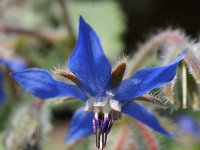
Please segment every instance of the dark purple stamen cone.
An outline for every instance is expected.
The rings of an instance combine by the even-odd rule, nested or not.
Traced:
[[[114,121],[112,120],[110,120],[106,133],[108,134],[110,131],[113,125]]]
[[[108,114],[105,114],[104,117],[103,125],[102,129],[102,133],[105,133],[107,131],[108,127],[108,126],[110,119]]]
[[[94,118],[95,122],[96,130],[100,131],[101,130],[101,126],[100,123],[101,119],[100,119],[98,114],[96,113]]]
[[[95,135],[96,133],[96,121],[97,120],[93,119],[93,129]]]
[[[95,115],[93,119],[93,128],[94,132],[96,135],[96,145],[98,149],[101,148],[103,150],[103,149],[106,145],[107,137],[107,135],[110,131],[112,127],[113,123],[114,122],[112,118],[112,114],[108,113],[95,113]]]

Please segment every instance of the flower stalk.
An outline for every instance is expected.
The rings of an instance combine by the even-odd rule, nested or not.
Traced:
[[[134,119],[134,123],[138,128],[145,141],[147,144],[148,149],[151,150],[158,150],[159,148],[159,147],[154,136],[148,128],[146,127],[141,123],[135,120]]]
[[[170,43],[179,47],[179,49],[184,49],[191,45],[190,44],[188,38],[183,34],[179,31],[174,31],[166,30],[168,31],[162,32],[150,38],[143,46],[138,49],[136,54],[134,55],[133,60],[134,61],[130,62],[131,66],[130,64],[131,67],[129,71],[129,74],[131,74],[136,71],[145,59],[146,58],[156,50],[157,48],[165,43]]]

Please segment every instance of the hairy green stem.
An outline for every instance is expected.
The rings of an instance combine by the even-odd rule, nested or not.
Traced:
[[[136,71],[143,62],[145,58],[149,57],[150,54],[160,46],[165,43],[168,43],[173,44],[179,47],[181,48],[179,49],[184,49],[188,47],[190,45],[189,42],[188,38],[183,34],[182,33],[175,30],[176,31],[168,31],[162,32],[154,36],[149,40],[138,50],[133,59],[131,63],[131,69],[129,71],[129,75]]]

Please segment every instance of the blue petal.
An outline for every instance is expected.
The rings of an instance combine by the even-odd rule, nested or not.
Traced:
[[[152,112],[151,112],[142,106],[134,102],[130,102],[123,107],[122,108],[122,112],[140,121],[153,129],[162,134],[169,136],[174,136],[174,135],[168,132],[163,128],[160,125],[158,121]]]
[[[5,98],[4,88],[3,83],[3,79],[4,81],[3,77],[3,73],[0,69],[0,105],[2,103]]]
[[[105,95],[110,79],[111,73],[111,66],[104,53],[103,52],[99,38],[95,31],[84,21],[82,17],[80,17],[79,32],[78,38],[75,49],[74,50],[70,58],[69,63],[68,65],[70,69],[77,77],[80,81],[82,85],[83,89],[90,93],[93,96],[100,96]]]
[[[21,60],[17,59],[11,59],[13,60],[9,59],[6,60],[2,58],[0,60],[0,64],[6,65],[10,70],[14,72],[19,71],[21,71],[25,69],[26,67],[25,62]]]
[[[93,112],[91,112],[88,114],[85,113],[83,109],[84,108],[81,108],[77,110],[74,115],[70,124],[69,131],[67,136],[65,140],[67,142],[65,143],[70,143],[76,141],[93,134],[93,125],[92,123],[94,115]]]
[[[176,70],[178,66],[178,63],[183,59],[187,52],[188,51],[185,51],[171,63],[170,64],[165,66],[148,68],[139,70],[129,78],[123,81],[122,82],[116,90],[115,93],[115,99],[119,100],[120,102],[124,102],[143,95],[154,89],[159,87],[173,80],[176,74]]]
[[[33,95],[42,99],[60,97],[73,97],[78,98],[84,101],[86,101],[86,97],[84,93],[76,86],[72,85],[62,82],[54,80],[48,71],[42,69],[36,68],[31,68],[33,69],[28,69],[21,72],[16,72],[11,74],[12,77],[24,88]]]

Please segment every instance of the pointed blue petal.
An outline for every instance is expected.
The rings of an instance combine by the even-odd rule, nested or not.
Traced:
[[[6,60],[2,58],[0,60],[0,64],[2,64],[9,68],[10,70],[14,72],[19,71],[21,71],[25,69],[26,67],[25,62],[21,60],[17,59],[11,59],[13,60],[10,59]]]
[[[143,95],[154,89],[159,87],[173,80],[176,74],[176,70],[178,66],[178,63],[183,59],[187,52],[188,51],[185,51],[171,63],[170,64],[165,66],[148,68],[139,70],[129,78],[123,81],[122,82],[116,90],[115,93],[115,99],[119,100],[120,102],[124,102]]]
[[[68,134],[65,140],[67,142],[65,143],[70,143],[76,141],[77,141],[83,138],[93,134],[93,126],[92,122],[93,120],[94,114],[95,113],[91,112],[88,114],[85,113],[83,108],[81,108],[77,110],[74,115],[70,124],[70,125],[69,129]]]
[[[43,99],[59,97],[73,97],[81,99],[82,101],[86,101],[86,97],[85,95],[77,86],[54,80],[48,71],[42,69],[36,68],[31,68],[33,69],[28,69],[21,72],[16,72],[11,74],[12,77],[26,90],[35,96],[40,98]]]
[[[0,105],[2,103],[5,98],[4,88],[3,83],[4,83],[3,80],[3,74],[1,70],[0,71]]]
[[[93,96],[100,96],[105,95],[109,80],[110,80],[111,72],[111,66],[104,53],[103,52],[99,38],[95,31],[84,21],[82,17],[80,17],[79,32],[78,39],[76,45],[76,46],[70,58],[68,65],[70,69],[77,77],[80,81],[82,85],[82,88],[88,92]]]
[[[153,113],[148,110],[144,107],[134,102],[130,102],[123,107],[122,108],[122,112],[140,121],[153,129],[158,132],[165,135],[170,136],[174,136],[174,135],[168,132],[163,128],[161,126],[156,118]]]
[[[6,64],[9,69],[14,72],[19,71],[21,71],[25,69],[26,68],[25,63],[24,61],[18,60],[9,60],[9,62],[8,60]]]

